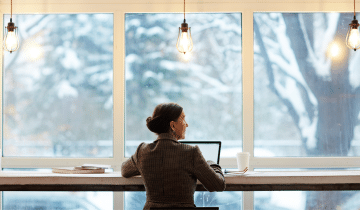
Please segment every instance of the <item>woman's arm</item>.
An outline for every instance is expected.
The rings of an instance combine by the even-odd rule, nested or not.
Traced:
[[[144,143],[141,143],[138,147],[134,155],[132,155],[129,159],[122,163],[121,170],[121,172],[122,176],[126,178],[138,175],[140,175],[140,171],[138,169],[136,165],[137,161],[138,154],[139,150]]]
[[[134,154],[133,156],[129,158],[129,159],[122,163],[121,170],[121,172],[122,176],[126,178],[138,175],[140,175],[140,173],[136,166],[135,162],[133,158]]]
[[[197,178],[204,186],[207,190],[211,192],[214,191],[224,191],[226,186],[225,181],[225,179],[220,166],[212,161],[206,161],[203,156],[198,146],[195,146],[194,153],[193,152],[194,162],[194,173]]]

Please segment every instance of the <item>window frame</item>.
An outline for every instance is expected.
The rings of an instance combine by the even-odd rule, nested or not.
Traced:
[[[37,0],[20,0],[13,3],[13,14],[40,14],[97,13],[114,13],[113,89],[113,158],[35,158],[1,157],[1,167],[6,168],[47,168],[80,165],[84,163],[95,163],[112,165],[114,171],[120,171],[121,163],[127,159],[124,157],[125,81],[125,13],[183,13],[183,1],[167,0],[153,0],[151,4],[146,0],[133,0],[131,4],[124,0],[120,3],[116,0],[65,0],[59,4],[56,0],[49,0],[43,3]],[[215,0],[204,0],[200,2],[196,0],[187,0],[186,5],[186,13],[201,13],[240,12],[242,16],[242,49],[243,107],[243,127],[238,129],[243,129],[243,152],[250,152],[250,170],[257,168],[351,168],[359,167],[360,157],[254,157],[254,77],[253,73],[254,63],[254,57],[253,16],[255,12],[353,12],[353,3],[345,0],[330,0],[325,3],[321,0],[269,0],[265,1],[251,0],[242,1],[238,0],[229,1]],[[244,192],[243,209],[253,209],[253,192]],[[124,202],[123,192],[114,192],[114,209],[122,209]],[[219,161],[222,167],[236,167],[236,162],[235,158],[223,158]],[[0,19],[3,23],[3,16],[10,13],[10,1],[1,5],[1,15]],[[2,92],[2,82],[3,68],[2,70],[0,86]],[[174,39],[177,39],[177,32],[174,32]],[[2,68],[3,56],[0,62]],[[4,26],[0,31],[4,33]],[[9,52],[2,50],[3,54]],[[180,25],[183,20],[178,20]],[[2,119],[0,125],[2,127]],[[2,105],[0,111],[2,112]]]

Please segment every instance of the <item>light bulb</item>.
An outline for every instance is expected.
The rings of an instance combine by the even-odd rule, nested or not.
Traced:
[[[189,41],[188,34],[187,32],[182,32],[182,33],[180,41],[180,47],[184,50],[181,50],[185,52],[183,53],[189,52],[190,46],[191,45]]]
[[[354,29],[351,29],[348,39],[348,45],[352,47],[353,49],[358,47],[358,46],[360,43],[360,34],[358,29],[356,28],[352,28]]]
[[[3,42],[3,46],[5,50],[10,51],[10,53],[17,50],[19,47],[19,39],[17,35],[17,28],[13,22],[12,23],[12,18],[10,18],[10,22],[9,22],[7,27],[6,28],[6,34]]]
[[[6,37],[5,38],[5,45],[7,50],[10,51],[15,51],[18,47],[18,39],[14,31],[10,31],[12,32],[8,32]]]
[[[193,44],[191,34],[191,29],[185,21],[184,19],[184,23],[179,28],[179,33],[177,43],[176,45],[179,52],[185,54],[189,52],[193,49]]]
[[[354,18],[352,21],[349,25],[349,29],[347,33],[346,40],[346,45],[351,49],[355,50],[359,49],[360,45],[360,36],[358,28],[359,28],[359,24],[357,20],[356,21],[356,17],[354,14]]]

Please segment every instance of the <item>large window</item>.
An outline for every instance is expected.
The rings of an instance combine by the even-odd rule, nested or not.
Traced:
[[[222,140],[221,166],[236,168],[235,152],[240,151],[250,152],[250,170],[317,170],[327,168],[339,170],[355,169],[360,161],[359,96],[360,75],[358,70],[360,53],[344,48],[344,41],[347,28],[353,17],[352,6],[344,1],[302,0],[231,1],[209,0],[186,2],[186,21],[191,28],[194,46],[193,51],[185,56],[176,50],[178,28],[183,21],[183,2],[163,0],[150,1],[74,0],[60,3],[56,0],[41,2],[34,0],[23,0],[24,4],[16,3],[14,7],[13,22],[19,27],[20,49],[12,53],[4,51],[2,59],[2,167],[15,169],[71,166],[87,163],[111,164],[114,170],[119,170],[123,161],[134,153],[136,147],[142,142],[151,142],[157,137],[146,128],[145,119],[150,115],[157,104],[165,102],[175,102],[184,107],[189,126],[186,135],[186,140]],[[253,209],[288,209],[307,210],[327,208],[355,209],[359,208],[357,192],[222,192],[216,193],[196,192],[197,206],[217,205],[226,210]],[[76,195],[81,201],[101,209],[97,203],[99,199],[106,199],[110,204],[104,208],[123,209],[141,209],[144,201],[144,192],[87,193],[55,192],[56,198]],[[43,194],[24,193],[17,201],[11,191],[3,194],[3,208],[20,203],[22,198],[29,198],[31,194],[34,201]],[[10,4],[3,3],[1,8],[4,26],[9,22]]]
[[[125,47],[126,51],[125,64],[126,97],[125,132],[125,156],[131,156],[140,142],[151,142],[157,137],[146,128],[146,117],[151,116],[156,104],[167,102],[175,102],[183,106],[189,126],[186,132],[186,140],[222,140],[222,157],[233,157],[237,151],[241,151],[242,143],[242,75],[241,66],[242,62],[241,55],[241,13],[233,13],[188,14],[186,17],[192,33],[194,48],[190,54],[180,54],[176,49],[178,29],[183,20],[181,14],[130,14],[125,15]]]
[[[60,15],[50,14],[48,15],[17,15],[13,17],[14,22],[20,26],[19,31],[21,46],[18,51],[11,53],[4,53],[3,72],[3,152],[4,156],[81,157],[112,157],[113,129],[113,104],[112,100],[113,76],[113,14],[68,14]],[[5,14],[4,23],[9,20],[9,16]]]
[[[348,49],[345,44],[346,32],[354,14],[338,13],[279,13],[254,13],[254,146],[254,156],[263,157],[314,157],[359,156],[359,149],[358,145],[359,137],[359,81],[358,66],[359,54]],[[287,209],[343,209],[356,209],[360,205],[356,200],[358,193],[332,191],[334,192],[292,192],[287,194],[279,192],[266,193],[254,192],[255,206],[275,206]]]
[[[358,66],[359,52],[350,51],[346,46],[345,39],[348,26],[354,14],[334,13],[254,13],[254,84],[255,156],[359,156],[359,150],[358,144],[360,133],[359,126],[360,94]]]
[[[113,50],[113,14],[46,14],[44,15],[13,15],[13,21],[19,26],[19,33],[21,45],[18,51],[11,53],[4,53],[3,64],[3,157],[74,157],[79,158],[83,157],[100,158],[113,157]],[[69,209],[104,210],[113,209],[113,192],[2,192],[2,209]],[[9,19],[9,15],[4,15],[4,25]],[[29,170],[23,168],[19,170]]]

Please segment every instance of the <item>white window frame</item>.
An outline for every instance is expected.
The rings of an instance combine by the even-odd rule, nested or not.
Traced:
[[[124,154],[124,132],[125,80],[124,76],[125,60],[125,31],[124,26],[126,13],[183,13],[183,0],[177,0],[64,0],[60,3],[56,0],[41,1],[37,0],[14,0],[13,5],[13,14],[36,14],[87,13],[110,13],[114,14],[113,86],[113,124],[114,128],[113,133],[113,158],[45,158],[1,157],[1,164],[3,168],[45,168],[80,165],[86,163],[110,164],[116,172],[120,170],[121,164],[125,159]],[[186,13],[237,12],[242,13],[242,58],[243,92],[243,116],[243,151],[250,152],[250,170],[257,168],[347,168],[358,167],[360,157],[307,157],[289,158],[285,157],[269,158],[253,157],[254,140],[254,105],[253,46],[253,13],[258,12],[353,12],[353,2],[345,0],[293,0],[203,0],[186,0]],[[245,192],[243,202],[243,209],[253,209],[253,192]],[[124,203],[123,192],[115,192],[114,197],[114,209],[122,209]],[[10,0],[0,4],[0,18],[3,23],[3,14],[10,14]],[[236,167],[236,157],[221,159],[220,164],[224,167]],[[2,89],[2,74],[0,74],[0,88]],[[0,59],[1,68],[4,60]],[[174,40],[178,33],[174,32]],[[9,52],[2,51],[2,55]],[[0,120],[0,127],[2,127],[2,120]],[[180,25],[183,20],[178,20]],[[4,27],[0,31],[2,35]],[[173,46],[175,52],[177,47]],[[0,44],[2,45],[2,38]],[[0,134],[2,135],[2,128]]]

